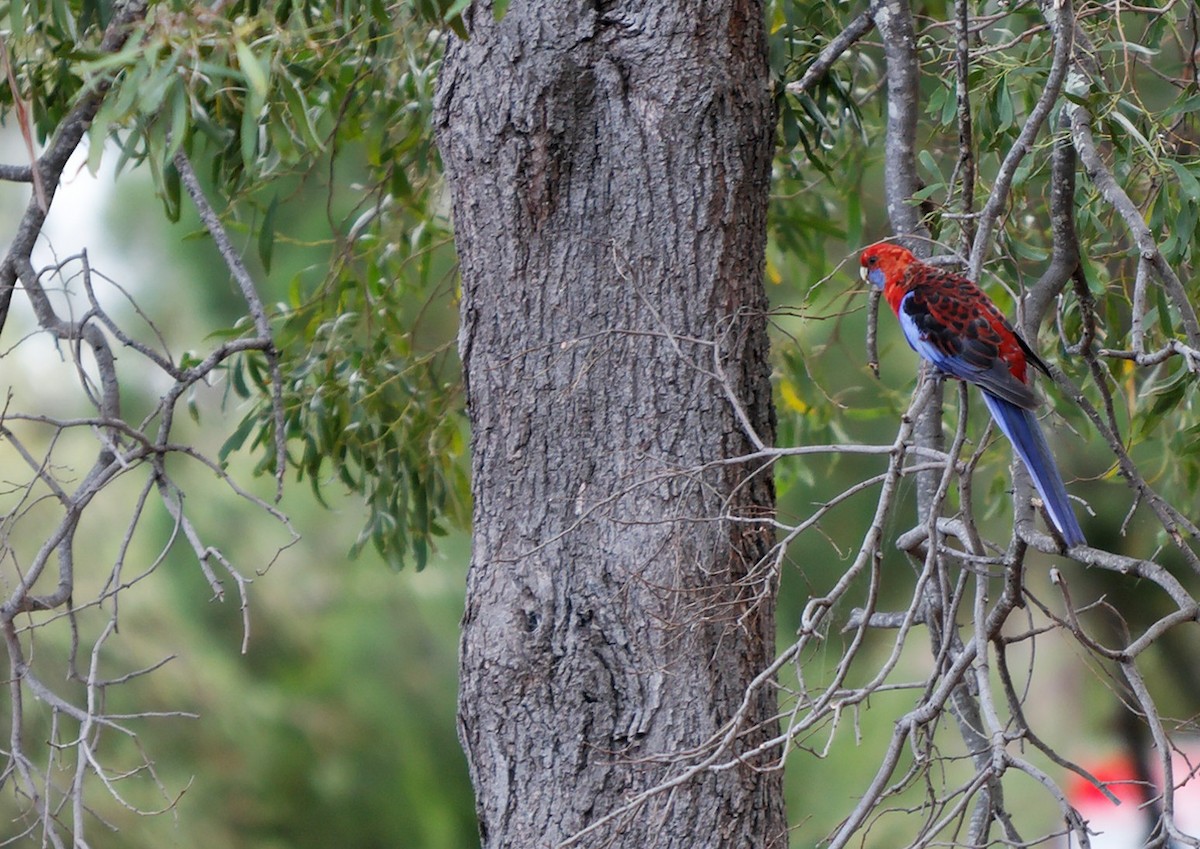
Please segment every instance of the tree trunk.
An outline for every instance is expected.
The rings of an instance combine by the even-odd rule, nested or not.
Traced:
[[[762,270],[774,116],[768,80],[762,6],[753,2],[634,4],[515,1],[498,23],[487,3],[476,3],[466,16],[471,40],[449,44],[439,89],[436,127],[451,192],[463,288],[460,343],[472,429],[474,536],[461,648],[460,734],[470,762],[484,847],[552,847],[614,814],[578,839],[579,846],[786,847],[781,778],[776,750],[739,764],[736,757],[776,735],[774,691],[762,685],[746,698],[750,683],[773,659],[775,573],[771,563],[773,491],[769,468],[753,463],[723,463],[773,439]],[[738,736],[714,757],[725,770],[702,770],[670,790],[629,807],[633,798],[707,758],[744,701]]]

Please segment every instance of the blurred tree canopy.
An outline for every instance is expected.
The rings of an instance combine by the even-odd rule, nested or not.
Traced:
[[[1194,642],[1197,517],[1200,346],[1192,252],[1200,216],[1196,5],[1192,3],[778,2],[765,3],[779,126],[765,276],[774,306],[779,502],[780,670],[795,841],[844,844],[868,831],[874,845],[926,845],[983,809],[990,824],[1020,804],[1033,813],[1001,838],[1079,826],[1049,786],[1071,767],[1041,751],[1040,741],[1078,730],[1030,697],[1047,674],[1022,652],[1038,639],[1090,667],[1111,697],[1087,700],[1098,684],[1069,691],[1096,727],[1127,702],[1142,719],[1122,744],[1166,759],[1175,739],[1195,732]],[[14,2],[3,7],[1,118],[23,136],[29,156],[0,168],[26,204],[0,267],[0,316],[8,361],[36,363],[37,380],[11,390],[3,419],[3,631],[10,664],[3,786],[14,839],[130,846],[128,811],[187,809],[206,784],[188,790],[187,752],[142,730],[182,708],[153,683],[174,681],[153,644],[113,651],[121,597],[180,612],[207,594],[232,603],[198,615],[206,633],[237,633],[226,654],[246,639],[248,578],[228,552],[249,540],[255,571],[293,538],[276,489],[298,479],[343,520],[347,491],[367,505],[350,538],[331,533],[318,557],[370,549],[393,565],[425,566],[436,543],[468,521],[467,437],[454,341],[457,286],[451,227],[430,127],[434,84],[446,38],[461,37],[467,2]],[[1033,527],[1028,498],[1013,499],[1008,455],[985,437],[983,421],[961,401],[939,447],[907,431],[915,363],[887,316],[879,329],[880,379],[863,339],[874,331],[852,260],[864,244],[894,233],[978,278],[1057,371],[1043,386],[1054,410],[1052,431],[1092,547],[1057,565],[1053,583],[1025,565],[1062,551]],[[278,669],[313,713],[255,749],[226,752],[232,784],[252,773],[314,807],[438,772],[393,773],[373,738],[316,715],[342,711],[347,681],[312,673],[312,634],[284,642]],[[75,150],[92,170],[115,166],[122,187],[148,171],[164,218],[190,231],[141,287],[79,253],[36,267],[34,248]],[[424,629],[382,657],[372,635],[394,619],[344,609],[320,619],[339,642],[335,665],[373,667],[430,638]],[[988,766],[970,734],[915,723],[912,710],[961,687],[983,702]],[[402,696],[362,692],[359,716],[398,710],[447,722],[424,758],[449,759],[450,695],[405,710]],[[206,657],[249,712],[286,713],[271,687],[255,688],[250,671]],[[249,846],[336,842],[351,825],[317,817]],[[459,798],[434,818],[447,825],[419,845],[460,846],[472,823]],[[920,828],[850,799],[886,791],[926,815]],[[205,839],[280,821],[264,804],[230,813]],[[933,620],[933,585],[945,630],[931,658],[905,638]],[[368,807],[397,831],[415,828],[384,791]],[[862,724],[863,747],[838,723],[870,701],[880,721]],[[344,743],[320,787],[288,784]],[[923,503],[915,476],[948,468],[937,504]],[[1001,601],[1014,634],[972,630]],[[833,773],[848,790],[843,804],[810,805]],[[892,755],[894,720],[920,745],[907,761]],[[1033,786],[998,806],[1005,772],[1021,772]],[[270,610],[259,623],[269,635],[287,634],[291,612]],[[897,492],[884,511],[864,493],[894,478]],[[1143,769],[1152,815],[1171,796]],[[147,589],[163,562],[183,590]],[[134,225],[121,235],[134,252],[155,230]],[[912,443],[926,464],[886,466]],[[381,591],[365,578],[345,592],[364,601]],[[198,291],[178,292],[200,264],[209,270]],[[966,516],[987,542],[960,545]],[[246,517],[250,512],[281,529],[274,542]],[[443,631],[429,654],[444,659],[454,636]],[[423,742],[407,723],[397,731],[415,751]],[[189,554],[189,577],[174,576],[180,550]],[[121,819],[116,840],[100,822]],[[236,506],[206,513],[216,497]]]
[[[37,376],[29,381],[12,369],[3,423],[5,597],[0,610],[9,658],[3,772],[5,820],[0,838],[60,845],[158,845],[164,840],[200,845],[393,845],[397,833],[428,846],[462,847],[475,840],[462,759],[453,736],[453,620],[462,603],[444,590],[404,602],[395,575],[321,575],[357,551],[423,567],[436,540],[464,519],[468,498],[454,337],[452,257],[428,125],[432,80],[441,49],[438,5],[54,3],[5,5],[0,109],[26,148],[0,175],[22,189],[0,277],[6,360]],[[128,267],[95,266],[89,252],[62,253],[41,233],[56,194],[82,168],[118,173],[118,205],[107,227],[130,259]],[[314,572],[304,584],[261,596],[251,611],[247,588],[297,537],[287,516],[313,517],[304,501],[278,499],[287,478],[302,480],[328,508],[304,547]],[[213,722],[202,735],[166,730],[195,710]],[[148,173],[159,204],[156,222],[138,202]],[[240,740],[238,724],[273,730]],[[244,665],[225,653],[251,645]],[[74,215],[99,220],[104,210],[75,210]],[[138,825],[137,812],[168,812]],[[212,772],[192,787],[200,761]]]
[[[407,556],[421,569],[432,537],[444,534],[446,522],[462,522],[467,488],[459,459],[465,450],[454,354],[447,347],[454,286],[448,222],[439,204],[437,159],[428,125],[441,38],[431,29],[447,10],[434,3],[229,3],[208,9],[187,4],[152,4],[130,22],[129,36],[120,50],[97,49],[96,38],[111,23],[112,3],[12,4],[12,68],[15,84],[4,91],[9,103],[25,103],[40,141],[53,137],[83,93],[107,88],[88,130],[88,166],[95,169],[104,157],[115,157],[118,172],[142,164],[150,170],[167,219],[178,220],[183,199],[180,163],[191,162],[203,185],[219,197],[221,223],[257,274],[271,281],[273,350],[236,357],[226,365],[230,390],[240,398],[263,397],[262,407],[244,419],[219,452],[222,459],[238,448],[262,449],[260,470],[283,476],[276,432],[281,426],[288,445],[286,464],[318,494],[330,478],[363,497],[371,512],[357,547],[369,544],[397,565]],[[184,369],[196,365],[189,353],[177,363]],[[272,373],[288,377],[272,387]]]

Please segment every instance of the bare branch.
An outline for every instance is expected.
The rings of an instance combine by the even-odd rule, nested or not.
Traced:
[[[1013,179],[1020,163],[1032,148],[1033,142],[1057,100],[1069,67],[1073,41],[1073,6],[1070,0],[1055,0],[1057,23],[1052,29],[1054,33],[1054,53],[1051,67],[1042,93],[1026,120],[1017,139],[1007,153],[1001,165],[992,190],[977,222],[978,230],[972,245],[968,263],[967,276],[975,280],[979,280],[983,263],[997,219],[1007,203]]]
[[[846,50],[871,30],[874,25],[872,13],[864,11],[857,16],[835,37],[827,45],[805,71],[799,80],[793,81],[786,86],[787,92],[795,96],[805,93],[824,77],[832,66]]]
[[[870,13],[882,40],[886,57],[887,89],[888,99],[884,185],[888,216],[894,231],[904,239],[919,257],[929,254],[928,233],[920,220],[919,210],[912,200],[919,188],[915,151],[920,71],[916,53],[916,34],[908,0],[872,0]]]
[[[1194,349],[1200,348],[1200,324],[1183,285],[1160,251],[1156,240],[1140,211],[1119,184],[1097,150],[1091,127],[1091,116],[1087,109],[1076,104],[1070,104],[1072,137],[1082,165],[1095,186],[1119,214],[1137,247],[1141,260],[1148,263],[1164,287],[1173,305],[1179,312],[1189,346]]]

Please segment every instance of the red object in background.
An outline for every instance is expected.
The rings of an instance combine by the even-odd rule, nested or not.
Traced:
[[[1151,786],[1139,780],[1133,760],[1126,755],[1118,755],[1093,763],[1082,763],[1121,803],[1116,805],[1099,787],[1078,775],[1072,775],[1066,786],[1067,799],[1087,823],[1092,849],[1142,849],[1155,824],[1155,818],[1161,809],[1162,769],[1157,757],[1151,754]],[[1174,818],[1178,831],[1200,838],[1200,778],[1195,774],[1200,768],[1200,740],[1188,740],[1180,743],[1172,756],[1174,791]],[[1078,847],[1078,841],[1064,838],[1059,846]]]

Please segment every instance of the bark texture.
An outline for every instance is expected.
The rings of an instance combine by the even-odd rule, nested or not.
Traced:
[[[468,12],[469,41],[449,44],[437,101],[437,132],[451,191],[463,285],[460,341],[473,434],[474,541],[461,648],[460,732],[475,783],[483,846],[553,847],[704,756],[696,752],[739,711],[748,684],[773,657],[773,572],[767,566],[773,491],[768,468],[720,462],[773,439],[762,280],[768,183],[775,127],[760,3],[681,0],[659,4],[515,1],[499,23],[485,3]],[[761,759],[721,771],[706,771],[581,837],[580,846],[786,847],[780,773]],[[748,701],[743,733],[719,759],[725,763],[776,733],[774,691],[764,686]]]

